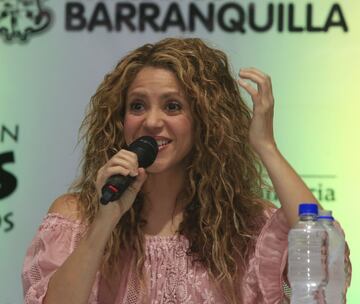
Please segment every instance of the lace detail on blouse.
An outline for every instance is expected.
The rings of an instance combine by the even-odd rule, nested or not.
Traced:
[[[183,236],[176,235],[170,237],[146,236],[145,251],[145,261],[144,266],[148,284],[147,295],[139,293],[139,289],[135,277],[135,272],[131,273],[127,292],[124,303],[130,304],[141,303],[161,304],[180,303],[186,303],[190,304],[201,303],[207,304],[216,303],[223,303],[222,297],[220,297],[212,283],[206,270],[197,263],[193,263],[192,258],[186,254],[189,244],[188,240]]]

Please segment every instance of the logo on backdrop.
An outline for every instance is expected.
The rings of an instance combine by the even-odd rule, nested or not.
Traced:
[[[10,150],[11,151],[0,151],[0,202],[8,197],[15,192],[18,183],[16,175],[11,171],[11,164],[15,164],[15,152]],[[19,137],[19,124],[12,127],[5,125],[0,125],[0,144],[8,142],[18,143]],[[10,232],[15,227],[14,220],[14,212],[7,210],[1,209],[0,216],[0,232]]]
[[[262,33],[266,32],[313,33],[326,33],[335,28],[347,33],[349,30],[345,15],[340,4],[334,3],[326,9],[321,9],[314,3],[301,4],[295,3],[275,3],[259,4],[255,1],[245,4],[240,1],[188,1],[186,5],[182,5],[175,1],[168,0],[159,2],[117,1],[66,1],[65,6],[64,27],[66,32],[79,32],[86,31],[91,32],[98,29],[102,29],[108,32],[121,32],[125,31],[130,33],[150,31],[157,32],[165,32],[174,29],[184,32],[195,32],[199,29],[211,32],[218,30],[229,33],[236,33],[245,34],[251,32]],[[0,0],[0,36],[4,37],[6,42],[17,41],[27,41],[32,35],[44,32],[52,23],[53,15],[50,10],[44,7],[44,2],[49,0]]]
[[[13,40],[27,41],[32,35],[40,33],[46,30],[49,26],[51,24],[52,18],[51,12],[43,7],[43,2],[48,0],[0,0],[0,35],[4,37],[6,41],[15,41]]]
[[[301,33],[305,32],[312,33],[326,33],[335,28],[348,33],[348,27],[343,10],[337,2],[326,8],[315,3],[283,3],[258,3],[261,1],[255,1],[245,4],[240,1],[184,1],[184,4],[179,1],[168,1],[143,2],[137,1],[68,1],[65,5],[65,31],[77,32],[86,31],[91,32],[97,29],[101,29],[110,32],[119,32],[126,31],[130,33],[147,31],[164,32],[174,29],[184,32],[195,32],[200,28],[209,32],[219,30],[224,32],[245,34],[251,32],[263,33],[272,31],[277,32]]]

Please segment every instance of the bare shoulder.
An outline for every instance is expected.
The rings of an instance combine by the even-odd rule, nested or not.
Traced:
[[[50,207],[48,211],[48,213],[58,213],[71,220],[77,220],[81,219],[80,216],[79,207],[80,203],[78,195],[74,193],[69,193],[62,195],[56,199],[55,200]]]

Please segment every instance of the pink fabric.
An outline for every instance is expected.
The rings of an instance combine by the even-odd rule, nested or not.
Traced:
[[[145,270],[150,282],[149,286],[147,303],[159,304],[174,303],[201,303],[205,304],[214,303],[220,304],[225,302],[221,295],[216,292],[205,269],[196,264],[191,264],[191,258],[186,255],[188,240],[183,236],[164,237],[154,236],[146,236],[145,255]],[[283,276],[286,265],[287,253],[287,237],[289,228],[282,209],[275,209],[268,212],[268,219],[262,229],[257,241],[255,250],[250,259],[248,267],[244,275],[241,288],[243,296],[242,303],[247,304],[266,304],[283,303],[287,301],[283,291],[283,282],[287,280]],[[72,252],[87,228],[79,222],[74,222],[67,219],[58,214],[48,214],[40,227],[27,252],[22,274],[25,304],[41,304],[45,295],[50,277]],[[134,273],[129,266],[129,271],[123,272],[115,303],[132,304],[142,303],[144,301],[134,278]],[[98,298],[101,293],[100,275],[98,273],[89,300],[88,304],[106,304]],[[131,265],[131,256],[126,264]]]
[[[35,304],[42,303],[46,293],[49,280],[52,275],[56,270],[66,259],[74,249],[87,228],[78,221],[77,222],[71,221],[58,214],[48,214],[44,219],[27,251],[24,262],[22,277],[24,296],[24,303],[29,304]],[[89,303],[96,303],[97,293],[96,285],[97,287],[100,275],[97,275],[97,282],[95,282],[93,291]]]

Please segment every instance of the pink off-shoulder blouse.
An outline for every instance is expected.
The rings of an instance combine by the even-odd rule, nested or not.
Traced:
[[[149,281],[146,302],[142,297],[135,279],[135,274],[132,265],[131,256],[127,257],[126,266],[122,269],[117,291],[110,302],[107,298],[107,293],[102,286],[100,273],[97,274],[88,303],[93,304],[108,304],[112,303],[127,304],[147,303],[158,304],[182,303],[193,304],[197,303],[208,304],[212,303],[220,304],[225,303],[224,299],[213,286],[206,270],[197,263],[192,263],[191,258],[186,253],[189,244],[186,237],[179,235],[170,237],[152,236],[146,236],[145,249],[145,271]],[[255,249],[250,258],[239,288],[243,304],[264,304],[287,303],[288,301],[284,291],[285,273],[287,258],[287,240],[289,228],[283,212],[281,208],[268,210],[267,219],[261,230],[256,243]],[[24,295],[24,304],[41,304],[46,294],[49,280],[53,274],[72,252],[85,232],[87,227],[79,221],[74,222],[58,214],[50,213],[45,217],[34,238],[26,254],[22,276]]]

